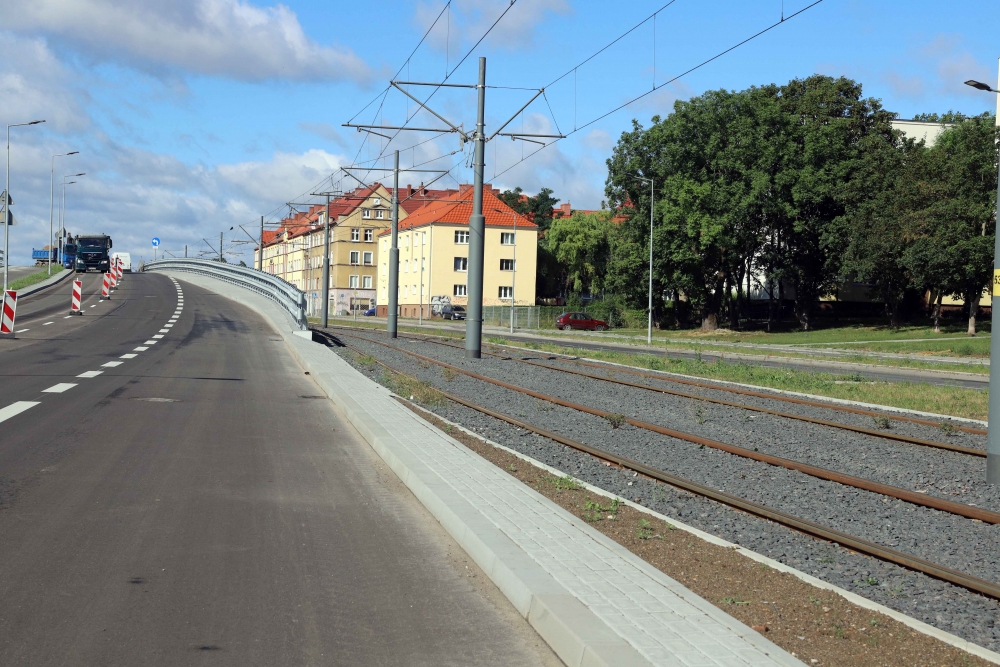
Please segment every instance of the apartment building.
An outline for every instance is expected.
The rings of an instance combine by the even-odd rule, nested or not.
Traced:
[[[456,305],[467,305],[469,230],[468,224],[472,209],[473,185],[462,185],[458,190],[449,191],[429,200],[400,221],[398,245],[400,253],[398,297],[401,317],[430,316],[432,296],[446,296]],[[484,305],[510,305],[512,298],[516,305],[534,305],[538,228],[533,222],[515,212],[498,198],[498,192],[488,185],[484,187],[483,213],[486,219],[484,278]],[[390,231],[386,230],[378,235],[378,315],[387,315],[388,291],[388,266]]]

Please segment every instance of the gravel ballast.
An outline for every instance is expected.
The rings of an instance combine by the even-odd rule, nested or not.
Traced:
[[[606,419],[559,406],[459,374],[371,342],[379,335],[331,330],[359,350],[426,383],[508,415],[698,482],[990,581],[1000,581],[1000,566],[994,547],[1000,526],[994,526],[837,484],[627,425],[616,428]],[[1000,512],[1000,493],[982,483],[983,459],[704,402],[647,391],[491,357],[469,362],[460,349],[400,338],[393,345],[484,375],[577,403],[733,444]],[[449,402],[427,408],[472,430],[588,482],[758,552],[996,651],[1000,646],[1000,628],[994,627],[1000,611],[998,601],[812,538],[674,488],[604,464],[590,456],[465,407]],[[872,428],[872,418],[789,404],[742,396],[737,400],[785,412],[795,412]],[[893,428],[925,439],[943,439],[941,429],[897,422]],[[345,359],[377,381],[384,381],[385,371],[340,348]],[[964,434],[948,439],[974,448],[981,436]],[[691,393],[712,391],[674,385],[667,388]],[[641,377],[623,376],[630,382],[647,383]],[[734,395],[717,392],[723,400],[735,401]]]

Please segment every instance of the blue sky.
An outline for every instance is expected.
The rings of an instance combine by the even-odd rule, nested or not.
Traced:
[[[507,7],[510,0],[454,0],[410,61],[406,59],[444,6],[444,2],[291,2],[281,5],[239,0],[179,0],[154,4],[126,0],[6,0],[0,40],[0,119],[5,125],[44,117],[46,125],[12,130],[11,184],[19,226],[12,230],[12,264],[24,263],[31,248],[44,244],[48,236],[50,156],[79,149],[79,156],[56,159],[56,175],[88,172],[67,190],[67,227],[73,232],[111,232],[118,248],[149,257],[152,235],[172,251],[208,249],[202,241],[241,223],[254,230],[261,214],[275,220],[316,183],[356,159],[374,165],[381,154],[427,142],[403,153],[403,163],[451,170],[443,185],[472,181],[456,136],[405,132],[389,145],[377,138],[362,143],[363,135],[340,125],[357,115],[356,122],[398,124],[415,106],[396,90],[383,97],[388,79],[403,66],[402,79],[439,82]],[[475,80],[478,56],[486,56],[488,85],[548,90],[509,126],[529,132],[570,134],[566,139],[521,162],[538,146],[501,139],[488,146],[486,174],[498,187],[553,188],[557,197],[578,207],[598,207],[603,197],[604,163],[620,133],[636,118],[645,123],[656,113],[668,114],[673,101],[718,88],[736,89],[820,73],[852,77],[901,117],[953,109],[972,114],[995,109],[995,98],[961,85],[968,77],[995,82],[1000,44],[1000,3],[826,0],[732,52],[591,126],[591,120],[681,73],[810,4],[809,0],[676,0],[622,40],[556,83],[552,82],[667,3],[638,0],[622,3],[564,0],[518,0],[449,81],[464,83]],[[475,118],[474,91],[450,88],[434,95],[433,108],[469,129]],[[528,90],[492,88],[487,92],[487,132],[508,118],[534,93]],[[440,121],[419,113],[411,123],[436,128]],[[421,174],[412,173],[403,182],[419,182]]]

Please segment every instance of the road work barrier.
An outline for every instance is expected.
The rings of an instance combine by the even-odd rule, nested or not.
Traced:
[[[123,262],[120,258],[116,258],[115,262],[115,266],[114,270],[116,275],[116,282],[120,282],[123,277]]]
[[[108,299],[110,298],[110,287],[111,277],[110,273],[105,273],[103,276],[103,282],[101,294],[101,300]]]
[[[70,315],[82,315],[81,309],[82,291],[82,280],[74,280],[72,294]]]
[[[109,266],[109,273],[111,280],[111,290],[117,290],[117,278],[113,266]]]
[[[145,272],[167,271],[188,272],[215,278],[236,285],[270,299],[286,310],[302,331],[308,328],[306,316],[306,300],[304,292],[279,277],[254,269],[208,260],[169,258],[144,263],[139,270]]]
[[[2,309],[2,316],[0,316],[0,335],[14,337],[14,327],[16,308],[17,292],[12,290],[7,290],[4,294]]]

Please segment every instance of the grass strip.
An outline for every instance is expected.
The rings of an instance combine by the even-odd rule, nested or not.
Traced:
[[[9,283],[8,289],[16,291],[30,286],[49,278],[47,268],[40,271],[21,278]],[[63,266],[54,264],[52,273],[53,277],[65,269]]]

